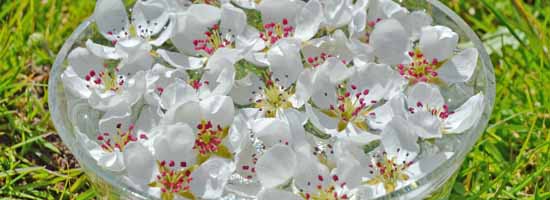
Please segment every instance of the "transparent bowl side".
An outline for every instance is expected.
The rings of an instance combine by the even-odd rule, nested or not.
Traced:
[[[425,197],[442,187],[455,174],[460,165],[487,125],[494,102],[495,94],[495,80],[492,64],[480,40],[464,21],[451,10],[436,0],[406,0],[402,3],[412,10],[425,10],[433,16],[435,24],[441,24],[449,27],[459,34],[461,38],[460,44],[473,46],[479,50],[480,56],[476,72],[472,82],[475,92],[483,91],[487,100],[482,117],[477,126],[462,135],[454,136],[458,138],[459,143],[454,145],[460,145],[460,151],[455,153],[452,158],[437,168],[431,173],[409,185],[378,199],[412,198]],[[75,131],[69,118],[68,103],[60,77],[67,65],[66,59],[69,51],[78,46],[82,46],[88,38],[97,36],[92,20],[85,20],[66,41],[56,58],[49,81],[49,107],[54,124],[60,136],[88,174],[100,193],[109,199],[156,199],[129,186],[114,174],[101,169],[76,138]]]

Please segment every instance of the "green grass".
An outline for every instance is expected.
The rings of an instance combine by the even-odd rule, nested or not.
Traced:
[[[550,199],[550,93],[550,23],[550,3],[546,0],[450,0],[446,3],[467,21],[480,36],[495,33],[499,27],[507,28],[508,33],[485,38],[484,42],[493,44],[517,40],[517,49],[507,44],[492,50],[497,82],[497,98],[495,108],[488,129],[468,156],[453,187],[451,199]],[[93,199],[95,193],[73,157],[61,143],[52,125],[47,107],[47,83],[49,70],[58,50],[77,25],[93,12],[94,0],[73,1],[62,0],[20,0],[16,1],[0,0],[0,198],[33,199]]]

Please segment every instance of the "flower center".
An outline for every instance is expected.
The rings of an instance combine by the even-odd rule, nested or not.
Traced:
[[[215,24],[207,31],[203,34],[207,37],[204,39],[199,39],[193,40],[193,44],[196,51],[202,52],[206,54],[206,56],[212,55],[217,49],[227,47],[233,47],[233,36],[230,34],[224,34],[220,31],[219,26],[218,24]]]
[[[196,126],[199,131],[198,135],[195,141],[194,149],[198,150],[201,155],[207,155],[218,151],[223,140],[227,134],[227,130],[218,125],[217,128],[213,128],[212,121],[202,120],[200,124]]]
[[[278,41],[283,38],[292,37],[294,33],[294,27],[290,25],[287,18],[285,18],[279,23],[275,23],[275,22],[264,24],[264,32],[260,32],[260,38],[261,38],[270,46],[274,44]]]
[[[439,119],[443,120],[447,119],[450,115],[454,114],[454,112],[449,112],[448,105],[444,105],[440,108],[430,107],[429,105],[425,105],[421,102],[420,101],[416,103],[416,108],[414,107],[409,107],[408,110],[411,114],[413,114],[417,111],[421,111],[423,110],[429,112],[434,116],[438,117]]]
[[[419,82],[432,82],[437,81],[438,75],[436,71],[440,66],[441,63],[436,59],[428,61],[422,53],[419,50],[408,52],[412,59],[412,62],[407,65],[400,64],[397,66],[399,71],[400,75],[409,80],[409,82],[413,84]]]
[[[125,148],[128,143],[137,141],[139,139],[148,139],[146,135],[142,134],[138,137],[134,135],[133,131],[134,129],[134,125],[130,125],[127,131],[123,131],[121,128],[121,124],[120,123],[116,125],[116,134],[113,134],[106,132],[97,136],[97,140],[101,143],[101,148],[106,151],[108,152],[112,152],[116,149],[120,150],[122,152]]]
[[[319,183],[316,187],[317,191],[315,194],[309,193],[301,193],[302,198],[308,200],[340,200],[349,199],[348,195],[346,194],[339,194],[339,193],[334,185],[334,183],[338,182],[339,178],[336,174],[331,177],[333,181],[330,186],[324,187],[323,188],[322,182],[323,182],[325,178],[330,178],[328,177],[323,177],[322,175],[318,175],[317,179]],[[340,185],[342,188],[345,184],[345,182]],[[308,186],[312,184],[311,182],[307,182]]]
[[[371,179],[365,182],[370,185],[376,185],[382,183],[387,192],[394,191],[397,186],[397,181],[405,181],[409,179],[409,175],[407,175],[406,170],[414,163],[411,161],[407,161],[405,158],[403,161],[399,162],[395,156],[389,157],[387,153],[383,151],[382,155],[376,155],[372,158],[376,160],[376,162],[368,166],[370,170],[369,173],[375,176]],[[405,156],[408,157],[410,153],[406,152]],[[398,153],[401,151],[398,147],[397,152]]]
[[[283,86],[279,86],[271,80],[268,80],[264,89],[263,87],[263,93],[261,97],[257,101],[256,99],[255,107],[260,109],[260,111],[265,111],[265,117],[272,118],[276,116],[277,110],[282,109],[287,109],[292,107],[292,103],[289,100],[293,93],[294,95],[294,87],[289,87],[285,89]]]
[[[176,167],[176,164],[174,160],[167,161],[163,161],[157,162],[159,171],[155,181],[148,184],[151,187],[159,187],[162,193],[161,195],[162,199],[174,199],[175,194],[186,197],[192,197],[192,194],[190,192],[190,184],[193,179],[190,175],[194,168],[195,167],[191,167],[187,168],[187,162],[180,162],[180,167]]]
[[[218,0],[192,0],[193,4],[207,4],[211,5],[218,6],[220,5],[220,1],[219,3]]]
[[[87,88],[93,87],[97,87],[105,90],[106,91],[110,90],[115,92],[117,91],[124,85],[125,81],[123,76],[121,75],[117,75],[118,68],[114,67],[110,67],[106,64],[104,64],[104,66],[105,70],[101,71],[98,73],[94,70],[90,70],[88,74],[84,77],[87,83]]]
[[[330,104],[329,109],[321,110],[324,114],[328,116],[339,120],[338,127],[338,131],[344,130],[347,126],[350,123],[363,130],[367,131],[368,127],[365,121],[365,116],[370,115],[374,115],[372,111],[372,105],[378,103],[375,101],[365,102],[365,98],[369,93],[368,89],[359,92],[356,85],[350,85],[355,95],[345,90],[346,89],[342,90],[343,86],[344,85],[340,85],[339,87],[342,94],[338,95],[337,105]]]
[[[209,81],[204,81],[202,82],[198,80],[190,80],[189,83],[191,86],[192,87],[196,90],[198,90],[205,85],[208,85],[209,83]]]
[[[319,56],[312,57],[308,57],[307,60],[308,63],[314,68],[315,68],[324,63],[327,59],[331,58],[336,57],[335,55],[324,53],[326,52],[322,52]],[[345,60],[341,60],[342,63],[346,65],[347,63],[347,61]]]

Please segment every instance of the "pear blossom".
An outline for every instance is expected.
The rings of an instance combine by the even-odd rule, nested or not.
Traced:
[[[177,52],[163,51],[160,52],[162,57],[173,65],[187,67],[191,69],[199,68],[205,63],[207,58],[214,55],[217,50],[221,48],[230,48],[245,52],[252,48],[254,42],[254,38],[249,37],[251,29],[246,23],[247,17],[243,11],[225,2],[220,8],[206,4],[194,4],[190,6],[184,14],[178,15],[177,22],[178,23],[172,36],[171,40],[181,53]],[[186,62],[191,65],[185,66]]]
[[[132,105],[138,101],[145,91],[145,72],[141,70],[137,69],[132,66],[126,66],[114,65],[92,54],[87,48],[77,47],[68,55],[69,66],[64,72],[61,77],[68,91],[75,97],[88,100],[89,103],[93,108],[104,111],[108,110],[121,103]],[[128,70],[121,71],[122,66]]]
[[[461,133],[474,126],[481,116],[481,112],[477,112],[484,107],[485,100],[483,94],[479,93],[471,97],[463,104],[458,108],[451,110],[448,105],[446,105],[443,97],[437,87],[424,83],[420,83],[410,88],[406,101],[407,105],[407,119],[412,122],[412,127],[421,138],[439,138],[443,136],[443,134]]]
[[[244,105],[252,104],[268,117],[274,117],[281,110],[287,109],[301,106],[296,104],[294,95],[295,91],[295,83],[299,75],[304,69],[300,53],[300,46],[293,40],[283,39],[274,47],[269,50],[267,54],[269,60],[271,64],[267,73],[261,78],[254,74],[250,73],[243,79],[235,81],[235,85],[230,94],[237,104]]]
[[[149,139],[149,135],[145,133],[137,131],[135,125],[131,121],[132,116],[129,108],[121,105],[105,113],[99,121],[99,129],[97,133],[83,133],[79,131],[77,134],[77,138],[79,138],[85,148],[89,151],[92,158],[96,160],[99,166],[108,170],[117,172],[124,171],[127,167],[128,162],[125,162],[125,157],[128,157],[136,151],[140,152],[145,150],[146,148],[143,143]]]
[[[398,93],[406,83],[400,79],[399,75],[388,66],[381,64],[371,64],[366,66],[356,66],[354,75],[346,83],[342,83],[327,81],[320,81],[316,85],[320,88],[312,97],[313,105],[306,104],[306,109],[311,122],[318,128],[330,135],[337,137],[347,137],[356,139],[369,141],[377,138],[370,133],[369,123],[384,123],[376,119],[376,110],[384,100],[387,100],[398,94]]]
[[[295,0],[264,0],[257,6],[262,16],[263,30],[256,35],[260,40],[252,50],[254,50],[245,55],[246,60],[258,66],[268,66],[270,63],[267,52],[281,40],[284,39],[293,39],[300,43],[305,42],[314,37],[323,21],[322,6],[318,0],[314,0],[306,2]]]
[[[420,148],[417,142],[418,137],[413,130],[408,127],[409,123],[404,118],[398,117],[393,119],[386,129],[382,133],[381,146],[374,150],[369,154],[370,158],[367,167],[368,172],[362,183],[371,191],[371,197],[377,197],[396,190],[429,173],[441,165],[446,160],[453,156],[454,152],[441,152],[433,153],[419,157]]]

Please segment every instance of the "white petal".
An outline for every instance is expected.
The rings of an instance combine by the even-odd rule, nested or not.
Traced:
[[[313,107],[309,104],[305,104],[306,108],[306,112],[311,123],[316,127],[322,131],[327,132],[330,130],[333,130],[337,128],[337,123],[339,122],[335,119],[329,117],[322,113],[316,109],[312,108]]]
[[[247,17],[244,11],[230,4],[224,4],[223,6],[222,4],[221,15],[221,19],[220,27],[223,33],[228,34],[230,33],[235,35],[239,34],[244,31],[247,25]]]
[[[161,46],[172,37],[175,31],[176,26],[176,22],[175,17],[176,16],[172,15],[170,16],[169,17],[169,23],[166,27],[156,38],[149,41],[150,44],[157,47]]]
[[[106,38],[111,41],[116,40],[118,35],[123,36],[125,31],[129,31],[129,21],[125,6],[121,0],[98,0],[94,12],[93,17],[102,35]]]
[[[263,52],[258,52],[254,53],[251,53],[245,56],[245,59],[253,64],[258,66],[259,67],[266,67],[270,64],[268,60],[267,54]],[[263,39],[262,42],[263,44]]]
[[[282,199],[289,200],[298,200],[302,199],[301,197],[297,195],[287,191],[276,189],[264,189],[266,190],[262,190],[258,195],[258,200],[278,200]]]
[[[279,41],[270,49],[267,54],[270,65],[270,68],[273,73],[271,78],[278,84],[286,88],[295,82],[303,69],[303,65],[300,53],[300,45],[295,40],[289,39],[283,39]]]
[[[299,162],[296,169],[295,176],[294,180],[297,188],[304,190],[305,193],[310,193],[314,194],[318,192],[317,185],[327,186],[330,183],[329,170],[326,166],[320,163],[317,158],[310,154],[305,154],[297,153],[296,155]],[[323,177],[322,181],[318,178],[319,176]]]
[[[115,150],[114,152],[103,154],[103,155],[98,161],[98,165],[106,169],[111,171],[118,172],[123,170],[126,168],[123,157],[123,153],[118,150]]]
[[[78,75],[70,65],[63,73],[61,76],[61,79],[66,90],[76,97],[86,99],[90,97],[91,93],[91,92],[87,86],[87,82],[83,79],[78,76]]]
[[[410,33],[413,40],[417,40],[420,35],[421,31],[423,27],[431,25],[433,21],[432,17],[429,15],[424,11],[415,11],[403,18],[405,18],[402,22],[402,23],[406,30]]]
[[[322,7],[318,0],[311,0],[302,8],[300,12],[296,18],[296,28],[294,36],[302,41],[306,41],[312,38],[317,32],[322,21],[323,17]]]
[[[465,82],[469,81],[473,74],[477,66],[478,58],[479,54],[476,48],[468,48],[463,51],[444,64],[438,71],[439,77],[446,82],[449,83]]]
[[[389,66],[384,64],[376,64],[372,63],[364,67],[358,67],[355,75],[351,77],[350,82],[353,85],[357,86],[357,91],[351,93],[361,92],[367,89],[369,90],[369,94],[365,98],[366,102],[370,102],[372,100],[378,101],[382,99],[389,99],[398,94],[403,88],[407,83],[398,73]],[[353,91],[350,87],[347,91]]]
[[[368,6],[368,21],[376,21],[379,19],[384,19],[391,18],[397,16],[406,14],[407,11],[408,10],[392,0],[370,0]]]
[[[118,54],[122,55],[124,57],[123,60],[124,65],[120,69],[120,73],[125,74],[134,74],[139,71],[143,71],[151,69],[153,65],[154,60],[150,53],[152,46],[147,42],[143,40],[139,39],[129,39],[127,40],[121,41],[116,44],[115,48]]]
[[[332,105],[336,106],[337,104],[337,85],[331,82],[325,78],[320,78],[316,80],[315,79],[314,85],[316,88],[311,92],[314,92],[311,98],[314,103],[319,107],[323,109],[327,109]]]
[[[103,111],[106,111],[126,101],[125,100],[125,99],[115,93],[116,92],[110,91],[104,91],[101,89],[91,89],[91,94],[88,99],[89,104],[95,109]]]
[[[133,105],[142,98],[144,93],[145,93],[147,88],[146,89],[147,83],[145,77],[145,72],[143,71],[139,71],[131,78],[125,82],[125,87],[122,93],[122,95],[120,95],[124,102],[131,106]]]
[[[350,33],[351,37],[359,37],[357,36],[361,34],[361,32],[365,31],[365,30],[367,23],[367,14],[366,9],[362,8],[364,9],[359,9],[353,13],[351,23],[349,23],[348,28],[349,31],[350,29]]]
[[[261,118],[253,121],[252,127],[252,132],[268,147],[272,146],[279,143],[283,143],[290,140],[291,136],[290,128],[288,122],[279,119],[271,118]]]
[[[278,144],[267,150],[259,159],[256,165],[256,169],[259,181],[261,182],[263,187],[267,188],[271,188],[275,187],[284,183],[291,178],[297,165],[296,155],[292,149],[286,145]]]
[[[408,38],[408,35],[404,27],[396,20],[392,19],[388,19],[380,22],[376,25],[371,35],[370,39],[370,43],[374,49],[374,54],[379,58],[381,62],[392,65],[401,63],[407,59],[405,52],[410,48],[410,42]]]
[[[202,67],[205,62],[204,58],[191,57],[181,53],[168,51],[163,49],[161,49],[157,50],[157,52],[161,57],[163,59],[171,65],[177,68],[179,68],[187,70],[192,70],[197,69]]]
[[[191,188],[191,192],[197,196],[206,199],[218,199],[223,193],[226,184],[229,178],[235,169],[235,164],[225,159],[215,157],[210,159],[204,163],[196,170],[190,175],[193,179],[190,184]]]
[[[148,134],[151,130],[152,128],[157,126],[163,114],[161,110],[157,107],[148,105],[144,105],[140,112],[139,111],[139,116],[135,123],[135,128],[136,132],[141,134],[142,133]]]
[[[412,155],[407,157],[409,161],[415,158],[421,149],[417,143],[418,137],[414,131],[411,127],[410,122],[401,117],[395,117],[383,131],[381,138],[381,142],[386,152],[387,152],[391,155],[401,153],[396,150],[399,149],[407,152]],[[398,161],[403,160],[402,155],[397,156]]]
[[[458,43],[459,38],[458,34],[451,30],[450,28],[442,26],[424,26],[421,32],[419,45],[421,50],[426,58],[430,61],[434,59],[441,61],[448,59],[453,53]]]
[[[306,123],[307,117],[306,113],[300,111],[295,109],[286,109],[278,112],[277,114],[279,119],[283,120],[288,122],[291,132],[292,145],[296,151],[308,152],[311,150],[311,146],[308,141],[305,134],[304,125]]]
[[[213,56],[209,59],[206,68],[205,66],[206,71],[203,75],[201,82],[207,82],[206,87],[215,95],[225,95],[229,93],[232,89],[236,73],[234,66],[235,62],[241,58],[237,50],[225,48],[221,48],[216,51]],[[207,96],[201,95],[201,99]]]
[[[323,76],[328,77],[330,82],[333,84],[338,84],[342,82],[348,78],[353,74],[352,70],[346,67],[347,66],[342,63],[342,61],[336,58],[329,58],[325,63],[319,66],[319,72],[321,76]]]
[[[117,124],[121,124],[121,130],[126,130],[129,128],[130,122],[131,112],[130,107],[124,104],[120,104],[108,110],[102,117],[99,122],[99,130],[100,134],[104,133],[117,134]]]
[[[166,87],[165,87],[161,97],[161,103],[163,107],[163,108],[168,109],[172,108],[172,106],[176,106],[176,105],[191,101],[193,101],[198,102],[199,100],[196,94],[196,92],[194,88],[193,88],[184,81],[180,80],[175,80],[173,83]]]
[[[469,99],[452,114],[449,117],[445,122],[445,126],[446,132],[451,133],[461,133],[469,129],[477,123],[480,119],[483,113],[485,102],[484,96],[481,92]]]
[[[284,17],[289,20],[289,24],[294,25],[293,23],[296,17],[305,4],[303,1],[291,0],[264,0],[259,4],[257,9],[261,12],[262,16],[262,20],[264,24],[275,22],[273,23],[281,23]]]
[[[247,9],[256,9],[257,4],[256,4],[255,0],[233,0],[231,1],[240,7]]]
[[[351,39],[349,43],[348,42],[348,47],[352,53],[353,57],[353,60],[354,64],[359,65],[364,65],[370,62],[373,62],[375,57],[374,52],[374,48],[371,46],[360,41],[356,39]]]
[[[197,39],[206,39],[204,32],[208,30],[208,28],[218,23],[221,15],[221,11],[219,8],[205,4],[194,4],[189,7],[186,14],[182,16],[178,16],[176,30],[172,38],[171,39],[174,44],[180,51],[185,53],[189,55],[195,55],[198,53],[194,48],[193,41]]]
[[[296,89],[295,93],[296,103],[294,106],[298,108],[300,107],[308,101],[312,95],[315,89],[313,82],[315,71],[314,69],[308,68],[303,71],[300,74],[296,83]]]
[[[147,1],[137,1],[134,6],[132,10],[132,18],[134,21],[132,22],[136,29],[138,36],[142,36],[146,37],[158,34],[167,23],[169,19],[169,14],[166,8],[167,5],[161,0],[151,0]]]
[[[145,187],[149,183],[152,176],[155,165],[155,160],[151,152],[144,146],[138,142],[130,142],[126,147],[124,153],[124,161],[126,165],[126,170],[129,178],[136,184],[140,186]]]
[[[339,28],[350,23],[352,18],[351,1],[339,0],[331,0],[329,1],[324,1],[324,10],[323,8],[324,16],[324,26],[330,29],[334,29]]]
[[[411,126],[414,126],[414,130],[418,136],[425,139],[436,138],[442,138],[442,128],[443,124],[441,120],[436,116],[429,112],[423,110],[421,111],[415,111],[415,113],[410,115],[409,119],[411,123]]]
[[[381,130],[385,128],[388,123],[395,117],[401,117],[406,118],[405,99],[405,95],[401,94],[396,95],[383,105],[374,109],[372,112],[375,112],[374,116],[369,115],[368,120],[370,128]]]
[[[115,48],[102,45],[95,43],[91,40],[87,40],[86,42],[86,46],[88,50],[94,54],[96,56],[105,59],[121,59],[122,57],[122,55],[120,55],[117,53]]]
[[[407,103],[409,107],[416,107],[418,102],[421,102],[423,107],[427,106],[430,108],[440,109],[445,103],[443,98],[438,87],[427,83],[418,83],[409,89]]]
[[[103,60],[93,54],[86,48],[77,47],[69,53],[68,57],[67,57],[69,65],[70,65],[79,77],[83,78],[87,76],[92,69],[97,73],[103,70]]]
[[[181,122],[194,126],[199,124],[203,117],[202,115],[201,108],[198,102],[189,101],[187,102],[178,104],[171,107],[169,109],[165,114],[164,118],[162,120],[163,124],[171,124]]]
[[[265,84],[260,79],[257,75],[253,73],[249,73],[247,76],[240,80],[236,80],[233,88],[230,94],[233,99],[237,104],[242,105],[247,105],[252,103],[256,100],[258,95],[260,95]]]
[[[155,138],[153,143],[154,153],[157,160],[173,160],[177,162],[186,161],[184,162],[193,163],[195,158],[194,157],[193,148],[195,141],[195,133],[193,132],[192,128],[185,124],[177,123],[178,124],[157,127],[152,130],[152,134],[157,135]]]
[[[218,124],[223,127],[227,126],[231,124],[235,113],[234,106],[233,102],[231,98],[227,96],[214,96],[203,100],[200,103],[201,113],[206,120],[211,120],[213,124]]]

